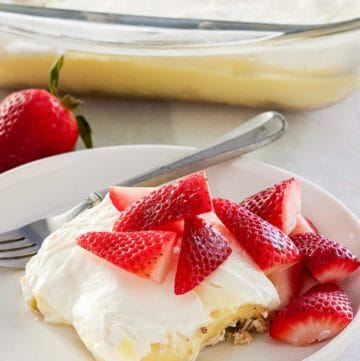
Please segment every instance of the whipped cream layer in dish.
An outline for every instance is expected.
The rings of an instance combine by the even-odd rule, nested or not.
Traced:
[[[286,0],[239,0],[235,2],[231,0],[184,0],[180,2],[176,0],[154,0],[149,2],[142,0],[105,0],[99,1],[75,0],[4,0],[0,2],[21,4],[78,10],[153,16],[219,19],[237,21],[298,24],[331,23],[353,18],[360,15],[360,2],[356,0],[338,0],[334,1],[322,0],[290,1]]]
[[[95,207],[86,211],[48,237],[44,242],[39,252],[27,265],[25,274],[21,282],[24,297],[30,308],[41,313],[45,321],[57,324],[72,325],[86,346],[97,360],[108,361],[194,361],[203,347],[222,341],[225,328],[239,320],[257,317],[279,306],[279,297],[273,285],[263,273],[239,250],[234,249],[230,257],[195,289],[184,295],[175,295],[173,289],[174,269],[162,284],[157,284],[132,274],[81,248],[75,241],[77,236],[89,231],[110,231],[119,214],[107,196],[102,203]]]

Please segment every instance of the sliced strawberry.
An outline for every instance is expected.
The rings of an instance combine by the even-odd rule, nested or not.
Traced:
[[[240,205],[227,200],[216,198],[213,202],[215,212],[219,218],[235,237],[237,241],[262,270],[267,274],[269,274],[276,270],[287,267],[299,261],[301,257],[299,251],[289,237],[277,228]]]
[[[158,188],[140,200],[129,207],[121,214],[119,219],[114,226],[114,231],[136,231],[154,229],[171,222],[191,217],[199,214],[208,212],[212,210],[211,198],[206,176],[204,172],[198,172]]]
[[[241,202],[241,205],[278,228],[285,233],[288,234],[292,231],[296,224],[296,219],[301,210],[301,184],[299,180],[295,178],[290,178],[247,198]]]
[[[319,234],[309,233],[304,233],[293,236],[293,240],[303,256],[304,262],[307,268],[320,283],[333,282],[338,282],[344,279],[353,272],[360,266],[360,261],[348,248]]]
[[[291,237],[301,233],[309,233],[307,232],[314,233],[318,233],[317,230],[311,221],[309,220],[300,213],[299,213],[297,217],[297,222],[295,228],[291,231],[290,236]]]
[[[353,317],[353,312],[349,298],[341,288],[335,284],[324,284],[315,286],[303,295],[292,300],[288,306],[284,308],[276,315],[271,324],[269,332],[271,337],[280,341],[300,346],[308,345],[325,340],[334,336],[350,323]]]
[[[81,235],[77,240],[78,244],[85,249],[98,256],[120,267],[141,277],[149,278],[155,282],[159,283],[163,281],[167,274],[171,265],[173,244],[177,235],[172,232],[150,231],[143,231],[141,232],[92,232]]]
[[[120,212],[132,204],[136,202],[156,189],[155,187],[125,187],[113,186],[109,188],[109,195],[111,200],[113,204]]]
[[[184,232],[175,279],[174,291],[177,295],[186,293],[198,285],[208,276],[214,271],[228,258],[232,251],[230,244],[224,236],[214,227],[204,219],[197,217],[185,220]]]
[[[280,307],[286,306],[294,297],[298,296],[300,291],[302,279],[302,275],[304,266],[301,261],[297,263],[284,269],[278,270],[269,275],[269,279],[271,280],[275,287],[278,293],[281,302]]]
[[[158,188],[152,187],[125,187],[113,186],[109,188],[109,195],[112,202],[115,207],[120,211],[124,211],[128,207],[134,203],[140,200]],[[177,221],[175,222],[170,222],[154,229],[159,230],[176,232],[180,238],[182,235],[184,226],[183,221]]]

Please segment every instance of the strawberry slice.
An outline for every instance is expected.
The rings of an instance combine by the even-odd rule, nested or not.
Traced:
[[[269,279],[271,280],[275,287],[278,293],[281,302],[280,307],[286,306],[294,297],[298,296],[300,291],[302,279],[302,275],[304,266],[301,261],[297,263],[284,269],[278,270],[269,275]]]
[[[136,231],[154,229],[174,221],[180,220],[211,211],[212,207],[210,193],[205,172],[198,172],[158,188],[140,200],[124,210],[114,225],[114,231]]]
[[[114,206],[121,212],[134,203],[140,200],[149,194],[153,191],[157,189],[156,187],[125,187],[113,186],[109,188],[109,196]],[[180,238],[182,235],[184,226],[183,221],[178,221],[174,222],[170,222],[166,224],[154,229],[159,230],[176,232]]]
[[[111,186],[109,189],[109,196],[115,208],[117,208],[120,212],[132,204],[136,202],[156,189],[155,187],[129,187]]]
[[[288,306],[284,308],[276,315],[271,324],[269,330],[270,336],[277,340],[288,343],[300,346],[308,345],[328,339],[334,336],[350,323],[353,317],[353,312],[349,298],[341,288],[335,284],[324,284],[315,286],[303,295],[292,300]]]
[[[165,278],[170,268],[173,255],[172,252],[173,245],[176,238],[176,234],[172,232],[150,231],[144,231],[140,232],[89,232],[78,237],[77,242],[81,247],[129,272],[133,273],[141,277],[148,278],[158,283],[162,282]]]
[[[300,213],[297,217],[297,222],[295,228],[291,231],[290,236],[291,237],[293,237],[298,234],[303,233],[307,233],[309,232],[314,233],[318,233],[318,232],[312,221],[311,221],[305,217]]]
[[[241,205],[278,228],[285,233],[288,234],[294,229],[297,221],[297,217],[301,210],[301,184],[299,180],[295,178],[290,178],[247,198],[240,203]]]
[[[195,216],[194,218],[185,220],[184,233],[180,252],[175,280],[174,292],[178,295],[183,294],[188,292],[198,285],[209,275],[214,271],[228,258],[232,251],[230,244],[226,238],[214,227],[204,219]]]
[[[303,257],[305,265],[307,268],[320,283],[333,282],[338,282],[345,279],[350,274],[356,270],[360,265],[359,259],[346,247],[320,234],[308,233],[304,233],[296,235],[292,238],[294,242],[299,249]]]
[[[238,242],[261,269],[267,274],[269,274],[276,270],[287,267],[299,261],[301,257],[297,248],[288,236],[277,228],[240,205],[225,199],[218,198],[213,200],[214,211],[219,218],[234,236]]]

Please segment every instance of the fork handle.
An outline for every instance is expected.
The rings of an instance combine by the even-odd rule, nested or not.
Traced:
[[[189,155],[184,156],[163,166],[154,168],[149,171],[128,179],[117,185],[121,186],[156,186],[180,177],[217,164],[260,148],[275,141],[283,135],[287,127],[287,123],[285,119],[280,113],[269,111],[260,114],[247,121],[226,135],[215,143],[201,150],[197,150]],[[66,213],[66,219],[70,220],[87,208],[91,208],[102,200],[108,191],[103,189],[102,191],[92,192],[84,202],[74,207]]]

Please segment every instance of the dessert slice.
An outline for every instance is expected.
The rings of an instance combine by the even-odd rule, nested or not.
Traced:
[[[200,213],[210,209],[206,197],[210,194],[202,173],[176,182],[174,187],[167,185],[155,190],[120,213],[108,196],[97,206],[83,213],[47,238],[37,255],[28,263],[22,285],[24,297],[31,309],[40,313],[47,322],[58,324],[72,325],[86,346],[98,361],[194,361],[204,346],[223,341],[226,328],[248,320],[261,319],[279,306],[279,297],[271,282],[260,269],[237,244],[212,226]],[[158,215],[158,209],[165,209],[167,222],[184,221],[185,225],[180,254],[169,251],[175,237],[174,233],[156,229],[162,226],[163,215]],[[177,194],[176,187],[189,181],[193,182],[197,176],[201,179],[191,191],[187,187]],[[114,224],[132,228],[130,232],[114,231]],[[175,188],[168,197],[157,197]],[[176,212],[167,207],[170,198]],[[140,212],[148,216],[141,223]],[[187,196],[198,201],[188,202]]]

